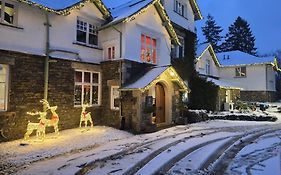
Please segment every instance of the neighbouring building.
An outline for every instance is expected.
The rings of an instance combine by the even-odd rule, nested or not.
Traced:
[[[216,110],[228,110],[233,109],[234,104],[239,98],[240,100],[240,91],[241,87],[237,86],[235,86],[232,82],[228,81],[222,80],[221,75],[222,77],[221,72],[222,66],[215,53],[211,45],[207,43],[208,44],[202,44],[197,47],[195,67],[200,77],[207,79],[205,80],[211,82],[219,88],[218,94],[217,95],[216,106]]]
[[[260,102],[275,101],[276,99],[276,71],[281,71],[278,67],[276,58],[272,56],[273,57],[259,57],[255,56],[239,51],[232,51],[228,52],[218,53],[217,55],[220,65],[221,63],[220,74],[220,78],[226,82],[230,82],[236,86],[241,88],[241,100],[248,101],[256,101]]]
[[[45,2],[37,0],[27,1],[20,1],[1,0],[0,27],[0,140],[10,140],[23,137],[28,121],[38,122],[37,116],[26,115],[30,111],[42,111],[42,105],[39,101],[43,98],[46,91],[44,84],[48,81],[48,100],[51,105],[57,105],[60,119],[59,130],[78,127],[82,103],[87,103],[92,106],[87,110],[91,112],[94,124],[111,126],[121,128],[131,129],[137,132],[154,131],[158,126],[169,125],[175,121],[179,114],[178,104],[181,99],[181,95],[189,91],[188,87],[170,64],[170,60],[172,44],[176,45],[181,42],[162,4],[157,0],[136,0],[128,1],[102,0],[83,1],[73,0],[57,3]],[[195,27],[192,20],[199,10],[194,0],[184,8],[184,13],[194,15],[189,25]]]

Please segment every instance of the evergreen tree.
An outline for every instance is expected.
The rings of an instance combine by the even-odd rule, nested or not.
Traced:
[[[205,26],[202,27],[202,31],[204,35],[206,40],[205,43],[209,43],[212,44],[213,47],[215,52],[219,52],[220,50],[220,48],[218,42],[220,42],[222,38],[220,35],[220,33],[224,30],[219,26],[217,25],[214,18],[209,14],[208,13],[207,20],[205,23]]]
[[[257,48],[255,48],[255,37],[254,37],[250,28],[250,26],[247,21],[243,19],[239,16],[235,21],[229,28],[228,35],[227,33],[225,41],[221,46],[221,48],[223,52],[228,51],[239,50],[250,54],[255,55],[256,53]]]

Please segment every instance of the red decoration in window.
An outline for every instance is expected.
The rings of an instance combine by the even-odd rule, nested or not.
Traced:
[[[141,38],[141,61],[144,62],[145,56],[145,37],[142,33]]]
[[[151,63],[156,64],[156,51],[157,43],[156,39],[149,37],[151,36],[147,36],[143,34],[141,36],[141,61],[144,62],[153,62]]]

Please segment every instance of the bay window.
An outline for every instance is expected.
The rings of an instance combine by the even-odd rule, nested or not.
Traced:
[[[3,64],[0,64],[0,111],[7,110],[8,93],[8,66]]]
[[[0,3],[0,22],[2,23],[11,24],[9,25],[14,25],[15,23],[15,19],[16,9],[14,4],[7,1],[5,1],[1,0]]]
[[[156,64],[157,56],[156,49],[157,51],[157,41],[156,39],[146,35],[142,34],[141,37],[141,60],[142,62],[146,62]]]
[[[75,78],[74,97],[74,104],[75,106],[79,106],[83,104],[95,105],[99,105],[100,103],[100,73],[98,72],[78,71],[75,71]]]
[[[92,46],[98,46],[98,37],[97,26],[94,25],[79,19],[77,19],[77,23],[76,40],[79,44],[80,43]]]

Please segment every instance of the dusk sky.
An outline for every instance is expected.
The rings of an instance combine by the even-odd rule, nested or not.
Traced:
[[[201,11],[204,17],[204,19],[200,21],[196,22],[198,33],[198,37],[202,43],[206,39],[202,34],[201,27],[205,25],[206,16],[210,13],[215,19],[217,24],[221,26],[224,30],[222,33],[223,35],[228,32],[228,27],[236,20],[237,16],[241,16],[244,19],[249,23],[253,33],[256,38],[256,45],[258,53],[261,54],[267,53],[281,49],[281,0],[197,0]]]

